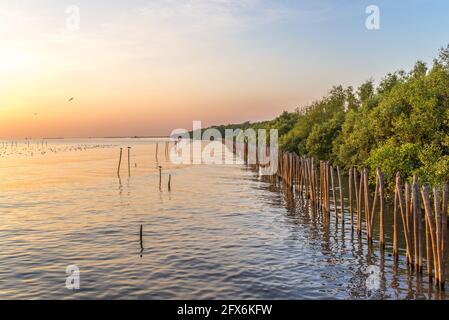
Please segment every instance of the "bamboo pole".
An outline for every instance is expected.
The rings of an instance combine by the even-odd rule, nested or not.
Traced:
[[[334,179],[334,169],[332,165],[330,167],[330,171],[332,192],[333,201],[335,217],[336,222],[338,223],[337,203],[336,198],[335,190]]]
[[[421,190],[424,205],[426,218],[429,232],[430,236],[429,236],[432,248],[433,264],[433,268],[435,272],[435,279],[438,285],[439,281],[438,266],[437,246],[437,242],[435,230],[435,221],[432,208],[430,202],[428,187],[427,185],[424,185]]]
[[[339,192],[340,204],[341,222],[343,226],[345,222],[344,215],[344,207],[343,196],[342,187],[343,187],[341,175],[339,166],[337,166],[337,173],[339,185]]]
[[[397,179],[396,181],[396,185],[394,199],[393,218],[393,255],[397,261],[398,257],[398,242],[397,227],[397,223],[398,203],[398,199],[397,188],[398,190]]]
[[[319,197],[318,180],[318,171],[316,167],[316,164],[314,164],[314,168],[315,184],[315,193],[316,207],[318,210],[319,206]]]
[[[376,175],[375,192],[374,194],[373,205],[371,209],[370,226],[370,239],[373,239],[373,234],[374,218],[377,205],[378,201],[379,193],[379,189],[378,172],[378,168],[376,171]]]
[[[412,224],[411,203],[412,205],[411,198],[411,192],[410,184],[406,181],[404,187],[405,185],[405,201],[406,231],[408,235],[409,243],[409,250],[410,248],[409,257],[410,264],[413,268],[414,265],[413,260],[414,262],[414,258],[413,251],[414,251],[413,236],[411,225]]]
[[[422,273],[423,267],[423,252],[422,235],[423,231],[422,230],[423,215],[422,214],[422,204],[419,189],[419,184],[418,179],[416,179],[417,183],[416,185],[417,205],[417,212],[418,218],[417,216],[418,224],[418,251],[419,249],[418,256],[418,260],[419,272]]]
[[[421,237],[420,233],[421,229],[420,224],[421,224],[420,217],[420,210],[421,210],[419,202],[419,188],[416,175],[413,177],[412,194],[412,205],[414,225],[414,231],[413,229],[414,237],[414,247],[415,253],[414,257],[415,261],[415,265],[417,272],[421,272],[421,263],[420,256],[421,248],[421,243],[420,239]]]
[[[128,150],[128,176],[132,175],[131,174],[130,163],[130,151],[131,147],[128,146],[127,148]]]
[[[384,221],[385,206],[384,202],[385,198],[384,189],[384,176],[380,169],[378,170],[379,190],[380,205],[379,218],[379,238],[380,246],[383,248],[385,246],[384,235]]]
[[[141,223],[140,228],[140,245],[141,250],[140,252],[142,258],[142,254],[144,250],[143,241],[143,226]]]
[[[324,197],[323,170],[323,161],[320,161],[319,172],[319,186],[318,195],[319,207],[320,213],[322,213],[324,209]]]
[[[396,175],[396,192],[398,197],[398,201],[403,225],[405,241],[406,241],[407,264],[409,264],[413,265],[412,260],[411,262],[412,257],[411,250],[411,245],[409,237],[409,233],[407,229],[407,224],[406,207],[404,201],[404,199],[402,193],[402,189],[401,180],[399,172]]]
[[[441,255],[442,265],[441,274],[442,288],[444,289],[445,280],[446,274],[446,260],[445,245],[447,234],[447,229],[448,207],[449,186],[446,182],[443,187],[442,202],[442,210],[441,214],[442,218],[442,226],[441,230],[442,235],[441,242]]]
[[[302,160],[303,167],[304,185],[304,196],[306,200],[307,202],[308,200],[308,176],[307,163],[304,157]]]
[[[159,168],[159,189],[161,189],[162,175],[162,166],[157,167]]]
[[[330,186],[329,188],[330,182],[330,177],[329,179],[330,171],[330,166],[328,161],[327,160],[325,167],[325,171],[326,187],[326,202],[327,210],[326,208],[327,214],[327,216],[330,217]]]
[[[316,206],[315,199],[316,201],[315,186],[315,182],[314,169],[314,165],[313,158],[310,158],[310,167],[311,185],[311,197],[312,209],[314,213],[315,211]]]
[[[122,156],[123,149],[121,147],[120,150],[119,160],[117,172],[118,177],[120,177],[120,170],[121,166]]]
[[[302,199],[303,195],[303,183],[304,178],[303,165],[303,160],[301,159],[298,160],[299,164],[300,177],[299,182],[299,193]]]
[[[366,167],[363,171],[364,189],[365,210],[366,228],[367,241],[372,242],[371,235],[371,229],[370,220],[371,222],[370,215],[370,203],[369,188],[368,179],[369,173],[367,168]]]
[[[441,289],[442,287],[442,280],[441,276],[442,268],[442,264],[443,262],[441,257],[442,253],[441,250],[442,230],[441,232],[442,224],[441,210],[440,193],[438,187],[434,187],[433,192],[434,190],[434,205],[435,215],[436,233],[437,255],[438,278],[437,282],[440,286]]]
[[[432,264],[433,258],[433,253],[431,240],[430,235],[430,230],[429,223],[426,217],[425,216],[426,236],[426,258],[427,268],[429,283],[431,283],[433,278]]]
[[[361,217],[361,210],[360,212],[361,204],[360,196],[361,194],[361,190],[360,192],[361,186],[361,182],[360,184],[360,189],[359,187],[359,181],[358,172],[356,168],[354,168],[353,171],[354,179],[354,183],[356,199],[356,203],[357,223],[357,230],[360,235],[362,226]]]
[[[352,196],[353,188],[353,168],[352,166],[349,170],[349,202],[350,220],[350,224],[352,230],[353,228],[354,221],[353,216],[353,194]]]
[[[315,174],[314,163],[313,158],[310,158],[310,163],[311,163],[310,167],[311,173],[311,181],[312,199],[312,209],[314,213],[316,209],[316,199],[315,180]]]

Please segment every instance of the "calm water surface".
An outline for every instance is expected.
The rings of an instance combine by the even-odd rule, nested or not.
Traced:
[[[426,276],[417,278],[406,270],[402,251],[399,266],[394,265],[391,256],[391,238],[387,232],[387,247],[383,255],[375,245],[371,251],[360,238],[347,227],[343,230],[332,223],[328,228],[304,206],[301,200],[285,190],[264,180],[254,171],[244,166],[174,166],[164,157],[164,144],[159,144],[158,162],[155,156],[155,139],[104,139],[100,140],[79,140],[20,141],[16,144],[0,141],[0,272],[0,298],[45,299],[233,299],[247,298],[268,299],[366,299],[445,298],[444,294],[429,287]],[[66,267],[73,264],[79,267],[81,275],[81,289],[74,292],[65,288]],[[367,269],[371,264],[381,269],[381,290],[371,291],[366,289]],[[128,177],[127,154],[125,149],[120,180],[116,175],[119,147],[131,146],[131,177]],[[163,167],[162,186],[159,190],[158,164]],[[143,225],[143,251],[139,239],[139,225]],[[167,190],[168,173],[172,175],[172,191]]]

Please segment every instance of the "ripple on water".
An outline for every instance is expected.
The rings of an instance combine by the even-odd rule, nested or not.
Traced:
[[[35,163],[31,161],[22,162],[21,177],[12,179],[6,168],[18,168],[10,164],[0,168],[0,206],[2,210],[0,229],[0,298],[113,299],[310,299],[429,298],[429,288],[424,280],[419,286],[401,263],[396,272],[391,257],[386,254],[382,257],[378,250],[369,253],[364,240],[347,228],[343,231],[332,219],[330,226],[324,226],[321,220],[314,217],[304,205],[281,187],[271,185],[243,166],[193,166],[175,167],[158,157],[163,169],[163,183],[160,190],[154,154],[148,151],[155,146],[140,143],[133,146],[133,162],[138,163],[130,178],[123,176],[120,181],[114,176],[117,163],[117,150],[106,148],[70,156],[53,159],[50,153]],[[372,264],[384,268],[381,290],[371,293],[366,288],[366,268]],[[75,263],[81,270],[81,291],[70,291],[65,288],[65,267]],[[172,173],[172,192],[167,192],[167,173]],[[27,173],[32,172],[33,186],[26,186]],[[140,225],[143,225],[143,251],[139,240]],[[387,233],[387,252],[391,251],[391,235]],[[45,157],[51,159],[51,167],[44,164]],[[438,297],[431,290],[430,297]]]

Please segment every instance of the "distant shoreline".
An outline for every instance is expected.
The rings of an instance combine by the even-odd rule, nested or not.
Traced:
[[[27,137],[23,138],[0,138],[0,140],[7,140],[11,141],[22,140],[53,140],[84,139],[138,139],[159,138],[172,138],[169,136],[108,136],[104,137],[53,137],[31,138]]]

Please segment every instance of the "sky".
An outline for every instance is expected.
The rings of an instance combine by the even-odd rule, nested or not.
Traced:
[[[387,73],[401,69],[409,70],[417,60],[431,62],[441,47],[449,44],[449,1],[445,0],[309,0],[96,0],[63,1],[59,0],[0,0],[0,138],[85,137],[167,135],[176,128],[191,129],[193,120],[202,121],[203,126],[272,119],[284,110],[291,111],[325,95],[333,85],[356,86],[371,78],[378,81]],[[379,7],[380,30],[367,30],[365,23],[370,13],[365,10],[370,4]]]

